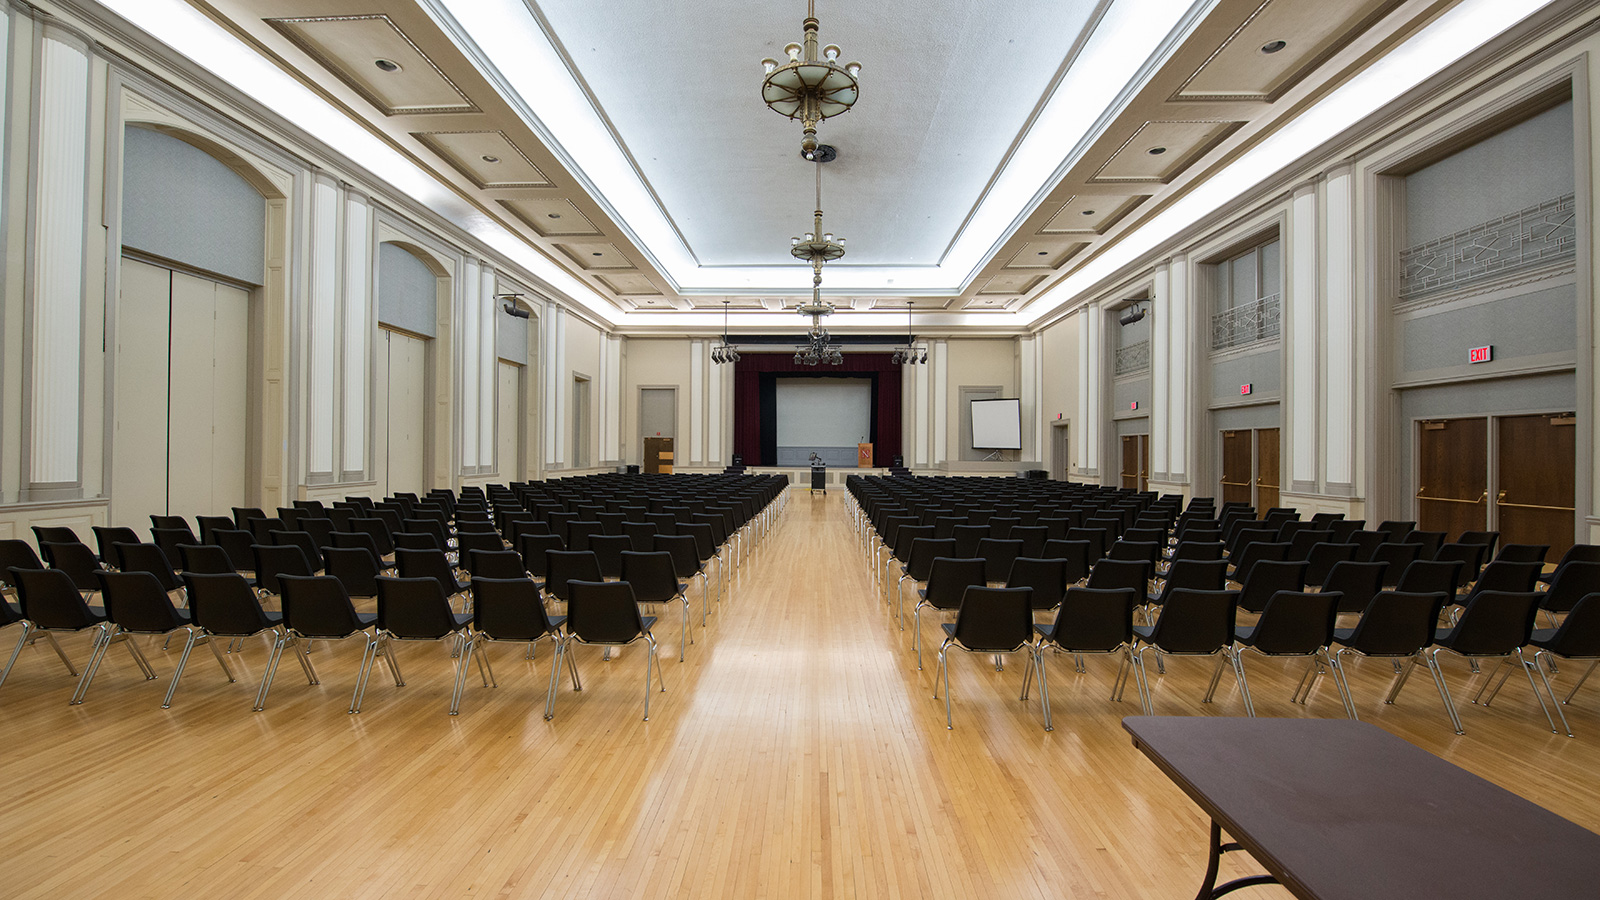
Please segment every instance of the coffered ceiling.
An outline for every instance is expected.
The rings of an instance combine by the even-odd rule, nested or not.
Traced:
[[[849,239],[847,257],[825,269],[824,294],[845,309],[945,311],[951,323],[1024,324],[1068,298],[1049,291],[1451,8],[1451,0],[820,0],[821,38],[863,63],[861,99],[853,110],[820,125],[821,138],[841,151],[823,170],[822,201],[828,229]],[[815,168],[798,157],[800,127],[761,104],[759,61],[799,38],[805,3],[729,0],[185,0],[194,9],[435,180],[473,220],[490,223],[570,278],[569,288],[607,320],[644,329],[707,319],[694,310],[781,311],[810,293],[810,269],[788,256],[789,236],[810,230]]]

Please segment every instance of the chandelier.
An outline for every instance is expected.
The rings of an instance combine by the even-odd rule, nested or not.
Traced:
[[[892,364],[923,364],[927,362],[928,355],[926,347],[918,348],[915,344],[915,338],[912,332],[912,301],[907,301],[908,313],[908,331],[906,345],[895,349],[891,355]]]
[[[819,23],[815,15],[815,0],[808,0],[808,16],[803,22],[804,35],[803,43],[790,43],[783,49],[788,59],[782,65],[772,58],[762,59],[765,76],[762,87],[762,100],[775,112],[803,123],[802,155],[809,161],[817,149],[816,125],[822,120],[849,111],[859,96],[858,76],[861,66],[857,61],[839,65],[840,48],[832,43],[821,49],[822,58],[818,59],[818,37]]]
[[[797,307],[799,314],[811,316],[812,324],[808,332],[808,341],[805,345],[797,346],[793,359],[796,364],[814,366],[824,362],[830,365],[840,365],[844,362],[841,348],[831,343],[831,336],[820,324],[821,317],[832,313],[836,307],[820,300],[820,287],[815,287],[812,303]]]
[[[728,335],[728,313],[730,301],[724,300],[725,313],[724,320],[724,330],[721,344],[711,349],[711,358],[714,364],[736,363],[741,359],[741,355],[736,348],[730,343]]]

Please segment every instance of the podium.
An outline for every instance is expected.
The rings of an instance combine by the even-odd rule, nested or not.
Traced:
[[[810,470],[811,475],[810,488],[811,492],[821,491],[826,494],[826,466],[812,466]]]
[[[863,468],[871,468],[873,465],[873,443],[858,443],[858,467]]]

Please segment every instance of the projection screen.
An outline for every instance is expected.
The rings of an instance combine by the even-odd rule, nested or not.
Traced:
[[[1020,399],[974,400],[970,403],[973,449],[1021,449]]]

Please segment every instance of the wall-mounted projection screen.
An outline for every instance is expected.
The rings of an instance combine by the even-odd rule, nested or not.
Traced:
[[[976,449],[1021,449],[1020,399],[971,400],[972,446]]]
[[[791,447],[813,449],[847,447],[853,456],[857,444],[870,434],[872,394],[871,379],[845,378],[807,378],[776,378],[776,416],[777,444],[780,448]]]

